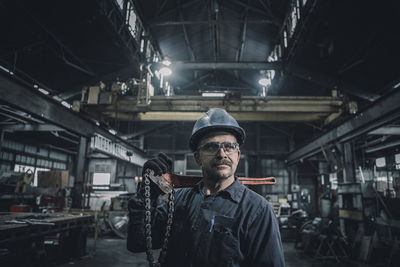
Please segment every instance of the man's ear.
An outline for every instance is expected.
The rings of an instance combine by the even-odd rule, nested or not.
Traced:
[[[194,156],[196,163],[200,166],[202,166],[201,159],[200,161],[200,156],[198,151],[196,151],[195,153],[194,151]]]

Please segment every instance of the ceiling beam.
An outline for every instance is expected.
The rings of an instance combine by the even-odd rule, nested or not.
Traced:
[[[51,131],[51,134],[56,137],[66,141],[74,144],[77,145],[79,144],[79,137],[77,141],[75,138],[75,140],[64,136],[58,133],[60,132],[56,131]]]
[[[178,13],[178,7],[171,9],[162,13],[158,14],[157,19],[175,14],[177,11]],[[196,3],[202,1],[200,0],[194,0],[190,1],[185,1],[181,6],[182,9],[190,6]],[[152,24],[152,22],[149,23]]]
[[[184,34],[184,38],[188,52],[189,52],[190,60],[192,62],[196,61],[195,55],[191,45],[187,31],[186,25],[184,24],[182,24],[182,29]],[[181,6],[181,4],[180,0],[178,0],[178,9],[179,17],[181,21],[184,21],[184,18]],[[194,73],[194,78],[197,79],[198,73],[196,70]]]
[[[351,85],[338,79],[333,78],[329,76],[309,70],[305,69],[304,67],[300,67],[293,64],[287,69],[291,74],[302,79],[309,81],[321,86],[327,87],[332,89],[337,88],[341,91],[346,92],[346,93],[371,102],[376,101],[381,95],[366,92],[361,88],[356,87],[358,86]]]
[[[192,81],[183,85],[184,86],[180,86],[180,90],[185,90],[189,88],[189,89],[195,86],[198,86],[197,90],[201,89],[200,86],[202,82],[203,82],[211,76],[213,75],[210,73],[205,73],[207,74],[203,75]]]
[[[154,18],[155,17],[159,17],[159,16],[161,12],[164,8],[166,4],[168,1],[169,0],[164,0],[160,5],[160,0],[157,0],[156,2],[157,6],[155,14]]]
[[[130,55],[128,59],[130,63],[139,65],[138,50],[138,46],[139,46],[138,42],[132,34],[129,28],[129,26],[126,22],[124,17],[120,15],[120,9],[118,5],[115,1],[103,0],[97,0],[97,7],[101,9],[101,10],[105,15],[104,17],[107,19],[109,24],[112,28],[118,37],[119,41],[124,44],[124,48],[128,51]],[[136,23],[141,23],[140,18],[136,18],[140,21]],[[135,0],[130,3],[136,2]]]
[[[289,96],[285,97],[275,96],[271,96],[267,98],[255,96],[227,97],[214,97],[191,96],[189,100],[187,96],[175,96],[171,97],[161,96],[153,96],[147,111],[183,111],[188,112],[199,111],[207,111],[209,107],[225,107],[226,111],[247,112],[303,112],[326,113],[332,113],[337,112],[339,108],[343,105],[342,99],[333,97],[307,97]],[[106,106],[103,110],[108,111],[135,112],[144,111],[135,105],[134,101],[128,98],[122,101],[122,99],[111,105]],[[90,108],[90,105],[85,106]]]
[[[229,86],[225,86],[209,85],[205,85],[203,88],[207,90],[213,90],[217,91],[224,90],[230,91],[243,90],[250,90],[250,91],[254,89],[253,87],[247,87]],[[202,91],[204,91],[203,89]]]
[[[385,127],[381,127],[368,133],[368,135],[400,135],[400,126],[383,126]]]
[[[400,117],[400,107],[398,103],[400,103],[400,91],[396,91],[378,100],[372,104],[365,110],[360,112],[352,118],[331,130],[323,134],[317,138],[291,152],[287,157],[288,164],[293,164],[302,159],[310,157],[320,152],[322,147],[329,143],[340,142],[345,142],[361,135],[367,133],[387,124]]]
[[[18,124],[14,125],[9,125],[4,127],[0,127],[5,131],[14,132],[36,131],[65,131],[65,129],[58,126],[56,126],[52,124]]]
[[[276,25],[280,25],[280,20],[272,13],[271,8],[269,5],[269,4],[268,0],[266,5],[266,2],[265,4],[263,0],[259,0],[259,2],[263,7],[268,14],[271,19],[274,23]]]
[[[28,16],[49,36],[56,45],[51,45],[52,50],[61,58],[66,65],[91,76],[96,76],[95,72],[77,55],[70,49],[66,45],[61,39],[57,37],[51,29],[45,26],[45,23],[43,23],[43,19],[39,16],[35,16],[34,13],[29,11],[23,4],[19,3],[19,7],[20,7],[19,11],[23,13],[24,17]],[[65,56],[68,55],[71,57],[71,60]]]
[[[207,21],[193,20],[195,21],[186,20],[185,22],[184,20],[180,21],[171,21],[155,22],[151,24],[150,23],[150,27],[156,27],[171,26],[192,25],[215,25],[216,21],[211,19]],[[247,20],[247,24],[273,24],[275,23],[271,20],[267,19],[262,19],[258,20]],[[229,25],[234,24],[242,24],[246,22],[243,20],[219,20],[220,25],[221,24],[225,24]]]
[[[192,62],[195,61],[195,56],[192,48],[190,42],[187,32],[186,25],[184,24],[182,24],[182,28],[184,35],[185,42],[189,53],[190,59]],[[179,17],[181,21],[184,21],[183,12],[182,13],[181,3],[182,2],[178,1],[178,9]]]
[[[171,63],[171,69],[183,69],[212,70],[247,70],[251,69],[256,70],[263,70],[280,69],[280,62],[181,62],[177,61]]]
[[[144,162],[147,158],[146,156],[142,151],[126,142],[120,138],[108,132],[107,130],[97,127],[94,121],[86,119],[74,112],[66,108],[56,101],[39,93],[35,92],[30,88],[21,84],[10,78],[0,75],[0,99],[8,104],[33,116],[39,117],[43,120],[70,131],[80,136],[91,137],[96,133],[97,133],[115,142],[122,143],[135,154],[139,162]]]
[[[207,1],[207,11],[208,19],[207,24],[208,22],[208,28],[210,37],[210,42],[212,42],[214,47],[214,28],[213,21],[215,22],[212,18],[212,6],[213,0],[209,0],[211,1]],[[213,52],[214,57],[214,61],[217,61],[215,50],[215,46]]]
[[[215,59],[215,61],[217,61],[219,56],[219,8],[218,3],[216,0],[212,0],[211,2],[212,4],[212,8],[214,12],[215,18],[214,16],[215,22],[213,26],[214,45]]]
[[[85,105],[82,106],[82,110],[91,114],[101,114],[103,118],[110,119],[118,118],[120,120],[159,120],[172,121],[177,120],[181,121],[197,119],[196,116],[205,112],[211,107],[216,107],[223,108],[232,113],[242,120],[259,121],[320,121],[333,113],[337,113],[343,109],[345,105],[341,98],[327,97],[284,97],[272,96],[267,98],[250,96],[242,96],[238,97],[234,95],[233,96],[208,98],[199,96],[191,96],[189,100],[187,96],[175,96],[171,97],[159,96],[152,96],[150,105],[145,108],[142,106],[137,106],[135,98],[126,97],[109,106]]]
[[[286,62],[285,66],[291,65],[298,51],[300,51],[306,42],[306,36],[308,36],[314,32],[321,19],[314,15],[319,13],[316,10],[317,2],[319,3],[322,1],[310,0],[306,4],[307,6],[307,12],[303,12],[303,7],[299,10],[302,14],[300,19],[296,25],[296,29],[291,37],[287,39],[288,47],[284,48],[283,47],[282,56],[278,59]],[[275,44],[279,44],[283,45],[284,41],[283,34],[289,23],[291,23],[291,19],[293,8],[296,8],[292,5],[288,5],[288,8],[276,36]],[[276,92],[280,91],[281,89],[285,87],[288,77],[286,70],[285,70],[280,73],[282,74],[275,77],[272,85],[269,89]],[[321,5],[320,3],[318,7]]]
[[[248,5],[245,9],[244,14],[244,20],[241,32],[240,44],[236,52],[236,62],[238,62],[242,61],[243,54],[246,38],[247,27],[248,17]],[[236,69],[235,74],[236,79],[239,79],[239,74],[237,70]],[[250,0],[248,0],[247,4],[249,4]]]
[[[249,10],[253,12],[261,15],[265,17],[268,17],[268,14],[258,8],[255,8],[251,6],[247,3],[247,4],[242,2],[238,0],[231,0],[228,2],[232,2],[232,3],[248,9]]]
[[[400,145],[400,141],[398,140],[396,141],[394,141],[385,143],[372,147],[366,149],[365,152],[366,153],[371,153],[385,149],[394,147]]]
[[[267,121],[276,122],[295,122],[316,121],[321,118],[321,114],[317,113],[306,113],[304,114],[296,112],[277,113],[271,112],[272,113],[249,112],[234,112],[230,111],[229,114],[233,116],[236,120],[241,121],[249,122],[250,121],[256,121],[263,122]],[[143,121],[195,121],[204,115],[204,111],[200,112],[186,112],[151,112],[132,114],[118,114],[118,119],[132,121],[132,120]],[[107,112],[103,114],[112,117],[116,116],[116,112]]]
[[[172,126],[172,124],[170,123],[160,123],[162,124],[157,124],[157,126],[155,126],[147,128],[137,131],[131,134],[128,134],[120,136],[123,140],[133,139],[139,136],[151,133],[152,132],[164,129],[164,130]]]

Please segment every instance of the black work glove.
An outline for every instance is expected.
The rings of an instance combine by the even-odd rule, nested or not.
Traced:
[[[168,172],[172,172],[172,159],[168,157],[165,153],[159,153],[157,157],[149,160],[145,162],[144,167],[143,165],[142,177],[144,177],[145,172],[149,169],[153,170],[155,175],[159,176],[163,174]],[[153,200],[157,199],[159,195],[163,194],[165,193],[161,190],[159,188],[154,182],[150,180],[150,196],[152,200]],[[138,193],[140,197],[144,196],[144,184],[143,180],[139,186],[139,188]]]
[[[153,170],[155,175],[160,175],[172,171],[172,159],[168,157],[165,153],[159,153],[157,157],[146,161],[143,167],[142,176],[144,175],[147,169],[149,169]]]

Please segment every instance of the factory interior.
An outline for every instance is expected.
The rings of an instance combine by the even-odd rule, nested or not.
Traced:
[[[137,195],[144,163],[162,152],[172,158],[175,177],[199,177],[203,173],[188,146],[195,122],[211,108],[224,108],[246,132],[235,176],[254,179],[244,185],[266,199],[274,210],[279,226],[286,266],[400,266],[400,71],[399,1],[270,0],[114,0],[56,1],[0,0],[0,266],[149,266],[145,253],[133,253],[127,250],[128,200]],[[261,178],[275,177],[273,183]],[[194,186],[190,181],[184,186]]]

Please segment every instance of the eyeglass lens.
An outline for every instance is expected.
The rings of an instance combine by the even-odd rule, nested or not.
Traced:
[[[236,143],[227,142],[221,143],[213,142],[209,142],[200,147],[201,150],[206,153],[211,153],[213,154],[217,152],[222,147],[225,153],[229,154],[234,152],[237,151],[238,147],[238,144]]]

